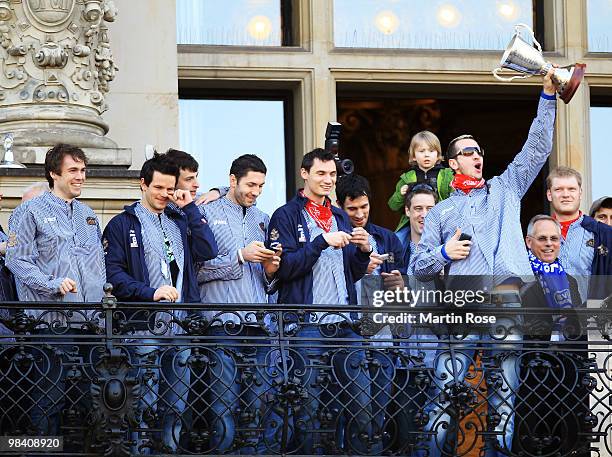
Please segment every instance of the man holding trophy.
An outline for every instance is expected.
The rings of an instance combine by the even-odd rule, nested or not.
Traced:
[[[480,283],[487,277],[492,278],[491,301],[503,307],[520,306],[519,290],[522,276],[532,278],[531,267],[522,240],[522,231],[520,223],[520,206],[522,198],[545,163],[551,151],[556,109],[556,86],[552,79],[556,68],[551,65],[544,78],[536,117],[531,126],[525,145],[502,174],[487,181],[483,180],[484,150],[471,135],[463,135],[451,141],[448,147],[447,159],[455,174],[451,185],[455,190],[449,198],[436,205],[427,216],[421,241],[411,264],[418,280],[431,280],[443,270],[448,273],[446,288],[466,287],[460,277],[466,274]],[[500,318],[497,323],[508,328],[507,344],[495,345],[496,352],[503,351],[499,357],[501,380],[489,387],[488,395],[490,430],[494,433],[487,444],[485,456],[505,455],[503,450],[510,450],[514,428],[513,404],[519,381],[516,366],[516,344],[523,336]],[[453,352],[440,346],[434,365],[434,384],[440,392],[448,391],[455,383],[462,384],[477,344],[469,341],[492,338],[495,329],[471,330],[459,342],[462,346]],[[441,394],[434,410],[430,412],[426,430],[437,430],[430,447],[431,455],[453,455],[446,438],[456,428],[458,418],[450,418],[447,396]]]

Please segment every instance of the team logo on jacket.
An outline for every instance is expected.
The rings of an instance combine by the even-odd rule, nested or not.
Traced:
[[[139,248],[135,232],[135,230],[131,229],[130,228],[129,236],[131,241],[130,243],[130,247],[133,248]]]
[[[602,244],[603,245],[598,246],[597,250],[598,250],[599,255],[604,256],[608,255],[609,251],[607,247],[606,246]]]
[[[89,225],[97,225],[97,222],[95,217],[87,217],[86,219],[86,223]]]
[[[586,242],[586,246],[591,247],[595,247],[595,241],[594,239],[590,239]]]
[[[304,231],[302,224],[298,224],[297,228],[299,235],[299,237],[298,242],[303,243],[307,242],[306,241],[306,239]]]
[[[279,238],[279,233],[277,229],[275,228],[273,228],[270,232],[270,233],[269,237],[271,241],[277,241]]]

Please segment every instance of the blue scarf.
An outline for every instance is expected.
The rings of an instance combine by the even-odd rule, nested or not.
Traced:
[[[572,307],[570,288],[566,273],[564,269],[558,260],[551,263],[547,263],[540,260],[529,250],[528,252],[532,270],[539,282],[543,290],[548,306],[552,308],[563,308]]]

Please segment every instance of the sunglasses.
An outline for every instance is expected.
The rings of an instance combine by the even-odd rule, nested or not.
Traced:
[[[434,188],[430,185],[425,183],[418,183],[408,187],[408,193],[410,192],[424,190],[434,191],[435,192]]]
[[[453,158],[462,155],[465,157],[470,157],[475,153],[476,153],[482,157],[484,157],[484,149],[478,148],[480,147],[471,146],[470,147],[466,147],[461,149],[455,154]]]
[[[560,237],[556,236],[546,237],[548,236],[542,236],[534,237],[530,235],[527,235],[531,238],[534,239],[538,242],[540,243],[544,243],[550,241],[550,243],[559,243],[560,241]]]

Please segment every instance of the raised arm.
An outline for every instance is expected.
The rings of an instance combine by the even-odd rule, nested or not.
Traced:
[[[552,143],[556,110],[556,103],[555,88],[550,78],[552,70],[544,77],[543,90],[540,97],[536,116],[531,125],[527,139],[522,149],[499,178],[503,181],[505,187],[514,192],[519,198],[523,197],[544,165],[549,156],[552,149]]]

